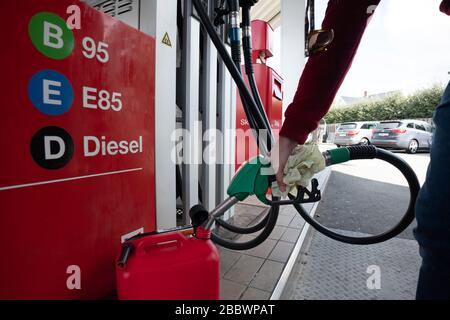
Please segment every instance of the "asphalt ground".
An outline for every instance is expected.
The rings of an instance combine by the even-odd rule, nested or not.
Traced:
[[[330,228],[371,234],[380,234],[392,228],[399,222],[407,208],[410,199],[408,185],[406,180],[397,169],[382,161],[376,160],[355,161],[333,167],[333,171],[329,180],[326,192],[318,208],[316,218],[322,224]],[[425,180],[426,173],[429,162],[429,154],[424,153],[413,155],[402,153],[395,153],[408,163],[416,173],[422,185]],[[415,222],[401,234],[399,238],[413,239],[412,231],[415,226]]]

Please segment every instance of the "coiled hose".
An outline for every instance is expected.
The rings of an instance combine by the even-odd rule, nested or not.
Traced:
[[[355,146],[351,147],[338,149],[325,153],[325,155],[330,165],[341,163],[351,160],[374,159],[379,159],[388,162],[399,170],[404,176],[408,183],[410,191],[410,199],[408,208],[404,216],[398,224],[390,230],[382,234],[366,237],[352,237],[339,234],[327,228],[318,222],[306,212],[300,204],[294,204],[294,206],[304,220],[322,234],[337,241],[349,244],[358,245],[368,245],[383,242],[395,237],[405,230],[413,221],[415,217],[415,205],[420,188],[420,184],[416,175],[410,166],[404,160],[392,153],[382,149],[377,148],[373,146]]]
[[[267,221],[262,232],[255,238],[250,241],[241,243],[239,242],[234,242],[226,240],[214,233],[211,234],[211,240],[215,243],[226,248],[233,250],[248,250],[254,248],[258,246],[262,243],[267,240],[274,228],[278,219],[279,211],[279,206],[272,206],[267,216]],[[278,200],[277,198],[273,200]]]

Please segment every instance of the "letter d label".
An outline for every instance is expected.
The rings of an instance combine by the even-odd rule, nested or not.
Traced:
[[[61,128],[57,127],[47,127],[38,131],[33,137],[30,147],[31,156],[36,163],[44,169],[53,170],[60,169],[67,165],[72,159],[74,152],[74,144],[72,139],[68,132]]]
[[[62,138],[55,136],[45,136],[44,139],[45,159],[46,160],[53,160],[60,159],[65,153],[66,148],[64,140]],[[59,149],[60,150],[56,153],[52,153],[52,143],[57,144]]]

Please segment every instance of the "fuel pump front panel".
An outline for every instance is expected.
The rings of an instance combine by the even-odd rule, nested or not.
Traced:
[[[0,299],[91,299],[112,297],[115,286],[115,259],[122,240],[130,233],[155,230],[154,169],[154,86],[155,44],[153,39],[119,21],[96,10],[82,2],[73,0],[24,0],[0,3],[2,19],[3,43],[0,65],[4,75],[0,81],[2,90],[2,116],[0,120],[1,147],[0,170],[0,250],[3,256],[0,272]]]

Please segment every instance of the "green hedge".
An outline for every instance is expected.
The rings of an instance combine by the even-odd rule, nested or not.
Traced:
[[[384,98],[357,104],[347,107],[333,107],[325,118],[328,124],[355,121],[378,121],[400,119],[415,119],[432,118],[434,110],[438,105],[442,96],[444,88],[440,85],[434,85],[433,87],[419,91],[409,96],[404,96],[400,93],[395,95]]]

